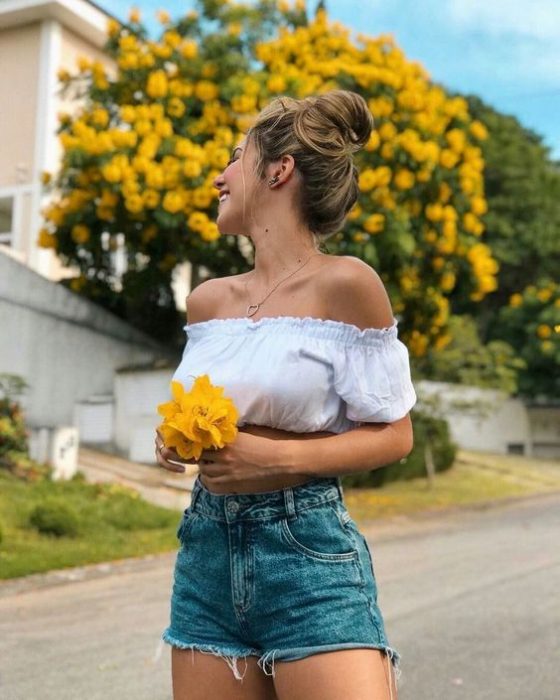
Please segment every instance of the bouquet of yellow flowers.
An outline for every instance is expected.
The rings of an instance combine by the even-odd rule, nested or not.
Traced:
[[[238,412],[232,400],[223,396],[223,387],[211,385],[209,375],[205,374],[195,378],[192,388],[187,392],[179,381],[171,381],[173,401],[158,405],[157,412],[165,418],[159,429],[166,447],[176,449],[178,455],[184,459],[199,459],[203,449],[217,449],[234,440],[238,433],[237,422]]]

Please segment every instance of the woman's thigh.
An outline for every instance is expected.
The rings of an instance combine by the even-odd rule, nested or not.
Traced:
[[[382,650],[365,649],[351,649],[315,654],[299,660],[286,662],[276,662],[274,684],[278,700],[362,700],[397,700],[397,690],[390,658]]]
[[[277,700],[272,678],[265,675],[257,663],[257,657],[240,658],[238,667],[243,679],[236,679],[223,659],[217,656],[187,649],[180,649],[173,647],[171,656],[172,666],[173,700]]]

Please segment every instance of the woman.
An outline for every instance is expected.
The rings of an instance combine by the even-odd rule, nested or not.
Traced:
[[[413,447],[409,411],[417,400],[410,377],[407,349],[397,337],[397,323],[380,277],[366,264],[354,257],[323,254],[318,245],[341,228],[358,195],[357,172],[351,155],[368,141],[374,124],[364,99],[352,92],[335,91],[302,100],[278,98],[262,111],[215,184],[219,191],[218,224],[221,234],[248,234],[255,248],[254,268],[248,273],[208,280],[191,291],[187,301],[187,347],[173,378],[190,388],[193,377],[205,373],[233,399],[240,413],[236,440],[220,450],[204,450],[192,496],[177,533],[181,543],[175,567],[170,624],[161,637],[172,646],[173,700],[266,700],[391,700],[396,698],[396,679],[400,657],[387,643],[369,547],[345,507],[340,476],[377,468],[406,456]],[[159,432],[155,442],[158,464],[171,471],[185,471],[175,451],[164,446]]]

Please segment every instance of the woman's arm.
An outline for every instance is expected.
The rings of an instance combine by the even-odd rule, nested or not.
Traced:
[[[278,473],[316,477],[338,476],[376,469],[396,461],[408,455],[412,449],[413,443],[411,416],[407,415],[400,420],[390,423],[377,423],[365,424],[341,434],[309,440],[282,440],[271,453],[273,463],[271,468]]]

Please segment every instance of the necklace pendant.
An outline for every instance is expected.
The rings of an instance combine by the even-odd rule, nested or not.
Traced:
[[[258,311],[260,304],[252,304],[247,307],[247,316],[252,316]]]

